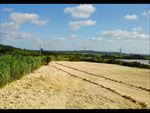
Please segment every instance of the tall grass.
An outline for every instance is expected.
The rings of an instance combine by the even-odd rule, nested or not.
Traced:
[[[27,74],[31,72],[32,72],[38,68],[42,65],[46,63],[45,58],[46,57],[41,56],[35,57],[29,56],[13,55],[2,55],[4,56],[0,56],[0,87],[1,87],[6,84],[16,79],[18,79]]]

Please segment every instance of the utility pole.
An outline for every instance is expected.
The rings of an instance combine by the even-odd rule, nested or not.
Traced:
[[[85,46],[84,48],[84,52],[86,50]]]
[[[120,46],[119,52],[120,50],[120,60],[122,55],[122,50]]]
[[[40,54],[43,52],[41,51],[42,49],[41,43],[40,45]]]

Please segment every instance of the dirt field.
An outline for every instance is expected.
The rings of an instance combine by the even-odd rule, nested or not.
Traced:
[[[139,108],[145,109],[150,108],[150,71],[146,69],[133,68],[116,65],[95,63],[83,62],[70,62],[62,61],[56,62],[52,61],[48,66],[43,66],[37,70],[33,73],[29,74],[22,78],[11,83],[0,89],[0,109],[7,109],[13,108],[22,109],[24,108],[29,109],[38,109],[42,108],[47,109],[90,109],[112,109],[110,108],[117,109],[141,109]]]

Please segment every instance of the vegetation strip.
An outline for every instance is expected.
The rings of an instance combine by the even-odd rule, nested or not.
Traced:
[[[125,85],[137,88],[143,90],[150,92],[150,89],[144,88],[140,86],[136,86],[131,84],[127,84],[126,82],[116,80],[106,77],[99,75],[88,72],[81,70],[68,66],[58,63],[56,63],[56,64],[64,66],[78,71],[83,72],[87,74],[92,75],[98,77],[104,78],[108,80],[110,80],[116,82],[121,83]]]
[[[37,69],[41,66],[45,64],[46,62],[45,57],[43,56],[39,56],[35,57],[31,56],[13,55],[3,55],[1,56],[0,57],[0,87],[4,86],[5,85],[10,82],[11,82],[16,79],[18,79],[31,72],[32,72]]]
[[[133,103],[137,103],[142,106],[142,108],[147,109],[150,107],[146,106],[148,105],[143,102],[136,100],[129,96],[123,95],[118,92],[115,90],[104,86],[100,84],[87,79],[82,77],[80,77],[76,75],[62,69],[56,66],[50,65],[51,66],[57,68],[57,69],[67,73],[72,76],[83,80],[85,81],[99,86],[112,92],[124,98],[133,102]]]

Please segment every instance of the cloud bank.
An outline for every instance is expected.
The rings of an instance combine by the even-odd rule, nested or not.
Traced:
[[[139,17],[135,14],[132,14],[132,15],[127,14],[124,18],[124,19],[132,21],[135,20],[139,19],[137,18]]]
[[[81,27],[90,26],[94,26],[96,23],[96,21],[90,20],[81,20],[79,21],[71,21],[69,24],[69,26],[71,30],[77,30],[81,28]]]
[[[91,14],[95,12],[96,8],[94,7],[92,6],[94,5],[88,4],[82,4],[84,5],[79,5],[75,7],[69,7],[65,8],[64,12],[67,14],[70,14],[73,18],[78,19],[88,19],[91,15]]]

